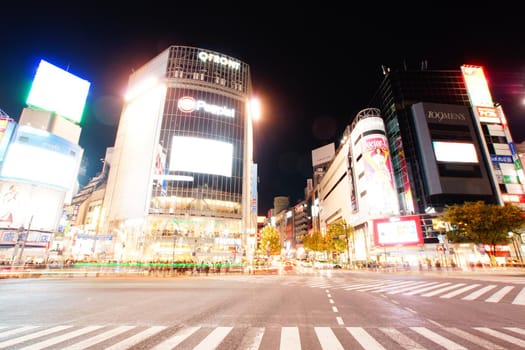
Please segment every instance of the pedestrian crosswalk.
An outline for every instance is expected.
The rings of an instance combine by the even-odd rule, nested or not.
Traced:
[[[87,326],[58,325],[54,326],[0,326],[0,349],[21,350],[56,349],[66,350],[93,349],[115,350],[134,349],[148,349],[157,350],[180,349],[206,350],[231,348],[243,350],[272,349],[295,350],[307,349],[316,350],[368,349],[373,350],[394,349],[447,349],[451,350],[480,349],[500,350],[525,349],[525,329],[516,327],[470,327],[462,328],[437,326],[427,327],[370,327],[348,326],[333,327],[325,326],[274,326],[270,327],[200,326],[179,325],[174,326],[91,325]]]
[[[506,303],[525,306],[525,287],[518,285],[489,284],[478,281],[470,283],[462,282],[445,282],[422,280],[399,280],[369,279],[351,280],[316,277],[273,276],[234,276],[233,279],[244,282],[257,283],[279,283],[284,285],[347,291],[375,293],[382,293],[390,295],[400,295],[426,297],[434,297],[442,299],[458,299],[468,301],[481,301],[489,303]]]

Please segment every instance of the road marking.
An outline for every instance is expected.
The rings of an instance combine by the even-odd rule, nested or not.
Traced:
[[[99,343],[120,334],[135,328],[135,326],[120,326],[118,327],[89,338],[85,340],[62,349],[63,350],[81,350],[89,347]]]
[[[112,346],[105,348],[105,350],[124,350],[157,333],[167,328],[166,326],[155,326],[147,328],[147,329],[136,334]]]
[[[412,288],[418,285],[425,283],[426,282],[409,281],[393,287],[388,287],[379,289],[375,291],[373,291],[374,293],[385,292],[389,292],[405,288]]]
[[[242,341],[238,348],[245,350],[259,350],[261,342],[265,331],[265,327],[250,327],[244,336]]]
[[[404,293],[404,295],[412,295],[430,290],[441,287],[446,286],[452,284],[449,282],[439,284],[430,286],[424,288],[420,288],[407,293]]]
[[[340,325],[344,325],[344,323],[342,317],[338,316],[337,318],[336,316],[337,323]]]
[[[345,350],[341,344],[333,332],[329,327],[315,327],[315,332],[320,343],[322,349],[331,350]],[[282,347],[281,347],[281,349],[287,349]]]
[[[332,309],[333,312],[336,313],[338,312],[338,308],[335,306],[333,306]]]
[[[361,344],[364,349],[371,350],[387,350],[361,327],[346,327],[347,331]]]
[[[401,345],[403,348],[413,350],[426,350],[426,348],[425,348],[402,333],[397,330],[397,329],[389,327],[388,328],[384,327],[380,327],[379,329],[393,340]]]
[[[495,293],[490,297],[485,300],[485,302],[491,302],[495,303],[498,302],[508,293],[515,287],[511,286],[505,286],[497,292]]]
[[[489,285],[485,287],[466,296],[461,299],[464,300],[474,300],[476,299],[487,292],[495,288],[497,286],[495,285]]]
[[[518,346],[525,347],[525,341],[507,334],[498,331],[483,327],[477,327],[473,329],[475,329],[479,331],[492,336],[503,340]]]
[[[475,335],[473,335],[457,328],[446,327],[445,330],[481,347],[490,350],[505,350],[505,348],[501,347],[498,345],[487,340],[485,340]]]
[[[46,335],[64,330],[73,327],[69,325],[67,326],[58,326],[54,327],[34,333],[29,334],[15,339],[3,341],[4,342],[0,342],[0,348],[4,348],[24,342],[30,340]]]
[[[430,330],[426,328],[422,327],[409,327],[413,330],[426,338],[447,349],[452,350],[468,350],[468,349]]]
[[[152,350],[170,350],[179,344],[198,330],[201,328],[199,327],[184,327],[169,338],[162,342],[156,345]]]
[[[465,285],[465,283],[458,283],[460,284],[456,284],[442,288],[420,295],[423,297],[427,297],[434,296],[441,293],[457,288]]]
[[[512,304],[521,305],[525,305],[525,286],[518,294],[513,301]]]
[[[399,290],[386,292],[388,293],[386,294],[397,294],[405,292],[405,291],[413,289],[413,288],[417,286],[409,286],[411,287],[406,287]],[[439,282],[432,282],[426,283],[422,282],[424,283],[416,287],[420,288],[437,284]]]
[[[43,341],[39,342],[23,348],[21,349],[28,350],[39,350],[59,343],[64,341],[93,331],[101,328],[104,326],[89,326],[77,330],[61,334],[62,335]]]
[[[295,350],[301,350],[301,346],[298,328],[296,327],[283,327],[281,331],[280,345],[280,349]]]
[[[218,327],[212,331],[205,339],[194,348],[194,350],[211,350],[216,348],[229,333],[233,327]]]
[[[34,329],[39,328],[39,326],[27,326],[23,327],[17,328],[11,330],[7,330],[3,332],[0,333],[0,338],[3,338],[21,333]]]
[[[474,285],[469,285],[452,292],[440,296],[440,298],[451,298],[470,290],[480,286],[480,284],[472,284]]]

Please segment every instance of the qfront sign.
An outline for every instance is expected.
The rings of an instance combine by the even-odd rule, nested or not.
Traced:
[[[198,52],[198,57],[201,61],[206,62],[212,62],[219,65],[224,66],[232,68],[230,69],[239,70],[240,68],[240,62],[236,61],[233,60],[227,57],[218,55],[216,54],[210,53],[203,51]]]
[[[187,96],[181,97],[178,101],[178,109],[185,113],[190,113],[194,111],[202,110],[206,112],[214,115],[223,116],[234,118],[235,114],[235,110],[233,108],[229,108],[225,106],[221,106],[210,104],[203,100],[196,100],[192,97]]]

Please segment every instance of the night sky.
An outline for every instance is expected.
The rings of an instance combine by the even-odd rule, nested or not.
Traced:
[[[381,66],[418,68],[425,59],[429,70],[459,69],[462,64],[484,65],[494,100],[502,103],[515,143],[525,141],[525,86],[525,50],[521,9],[499,11],[496,3],[488,9],[465,7],[455,4],[443,9],[443,2],[427,2],[417,9],[360,3],[359,9],[344,1],[315,3],[310,7],[301,2],[284,6],[286,2],[226,2],[184,1],[131,3],[127,2],[83,2],[26,1],[1,5],[0,108],[17,121],[22,110],[39,61],[43,59],[92,83],[83,117],[80,143],[87,159],[87,173],[79,178],[83,185],[101,169],[106,147],[113,146],[127,80],[132,71],[172,45],[194,46],[230,55],[250,65],[255,94],[262,100],[263,114],[255,129],[255,160],[259,165],[259,214],[265,215],[275,196],[290,196],[291,205],[302,199],[307,177],[312,177],[311,150],[339,140],[345,127],[362,108],[375,107],[368,105],[383,78]]]

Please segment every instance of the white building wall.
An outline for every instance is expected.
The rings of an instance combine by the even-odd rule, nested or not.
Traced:
[[[156,147],[158,143],[160,122],[161,122],[166,91],[165,80],[169,50],[166,50],[130,76],[127,92],[130,99],[124,103],[113,152],[103,212],[103,227],[108,232],[112,221],[136,219],[143,219],[147,213],[154,166]]]
[[[351,190],[347,172],[348,166],[348,145],[344,144],[338,151],[319,185],[320,190],[321,206],[319,215],[320,219],[320,225],[322,230],[326,229],[327,225],[340,219],[344,219],[349,222],[348,218],[350,217],[351,209]]]

